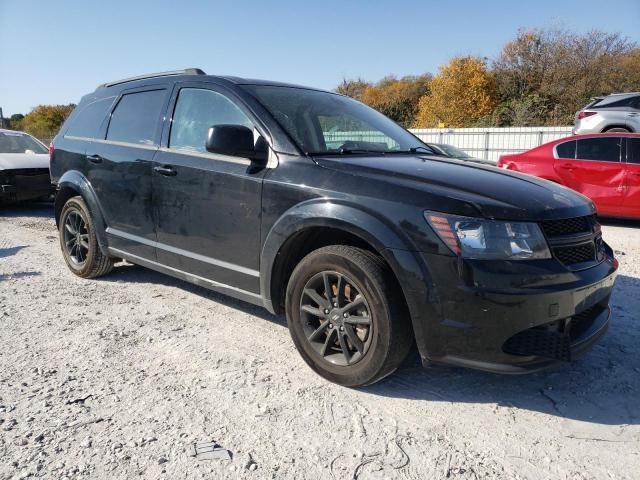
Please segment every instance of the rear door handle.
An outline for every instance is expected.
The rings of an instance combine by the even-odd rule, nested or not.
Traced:
[[[86,157],[88,161],[93,162],[91,163],[97,164],[102,163],[103,159],[100,155],[87,155]]]
[[[627,116],[629,116],[634,117],[639,115],[638,113],[632,112],[630,113],[628,113]]]
[[[169,166],[154,166],[154,171],[161,175],[166,176],[173,176],[177,175],[177,171],[172,168]]]
[[[561,163],[560,168],[567,170],[575,170],[576,168],[576,167],[570,164],[562,164]]]

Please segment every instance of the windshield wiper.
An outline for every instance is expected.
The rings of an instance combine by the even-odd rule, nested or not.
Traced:
[[[360,149],[342,148],[340,150],[332,151],[307,152],[307,155],[313,156],[334,155],[364,154],[379,154],[383,155],[387,153],[391,153],[390,151],[374,150],[364,149]]]
[[[414,154],[420,152],[418,151],[423,149],[424,153],[431,154],[435,154],[435,152],[431,149],[427,147],[419,146],[417,147],[412,147],[408,149],[404,150],[396,150],[392,152],[395,153],[407,153]]]

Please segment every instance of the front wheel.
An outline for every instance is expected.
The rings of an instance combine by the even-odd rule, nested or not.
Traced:
[[[109,273],[113,267],[113,260],[102,253],[99,247],[95,231],[95,226],[85,202],[79,195],[69,199],[65,204],[62,210],[59,222],[59,235],[61,248],[66,264],[73,273],[83,278],[95,278]]]
[[[295,268],[289,281],[286,298],[286,312],[289,329],[294,342],[302,357],[312,369],[325,378],[338,384],[351,387],[366,385],[378,381],[394,371],[406,357],[413,343],[413,339],[409,316],[403,296],[388,266],[379,256],[364,250],[346,246],[336,245],[319,249],[306,256]]]

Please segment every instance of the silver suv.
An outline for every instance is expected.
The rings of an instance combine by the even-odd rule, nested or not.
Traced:
[[[634,93],[619,93],[613,94],[603,97],[596,97],[587,105],[575,114],[575,125],[573,129],[573,134],[584,134],[606,132],[640,132],[640,92]]]

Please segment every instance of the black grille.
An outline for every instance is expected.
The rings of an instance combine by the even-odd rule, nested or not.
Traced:
[[[572,340],[580,338],[591,326],[603,308],[599,305],[595,305],[580,313],[573,316],[571,320],[569,332]]]
[[[522,356],[537,356],[559,360],[570,361],[571,357],[570,340],[568,336],[560,332],[537,328],[533,328],[521,332],[509,338],[503,346],[503,351],[510,354]]]
[[[549,237],[555,237],[565,235],[573,235],[581,233],[591,233],[596,220],[593,216],[582,216],[584,217],[579,217],[557,220],[547,220],[542,222],[541,224],[545,234]]]
[[[572,245],[553,248],[553,252],[558,260],[566,265],[572,265],[584,262],[592,261],[596,260],[596,250],[594,242],[590,240],[590,242],[577,245]]]
[[[579,341],[592,326],[594,322],[603,309],[599,304],[571,317],[568,321],[564,319],[522,331],[509,338],[503,345],[503,351],[509,354],[523,356],[536,356],[567,361],[571,361],[571,343]]]
[[[542,221],[540,224],[549,242],[553,255],[562,263],[568,266],[580,265],[573,268],[582,268],[585,262],[593,262],[603,260],[604,247],[599,232],[599,223],[594,215],[575,217],[575,218]]]

